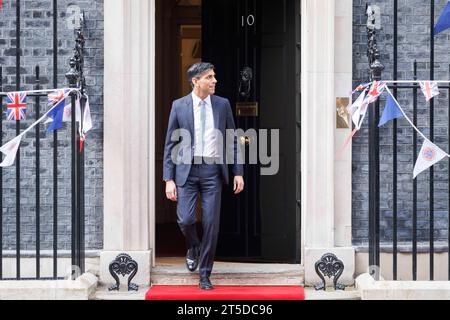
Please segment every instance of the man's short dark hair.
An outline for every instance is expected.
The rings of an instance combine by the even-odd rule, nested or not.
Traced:
[[[188,78],[189,83],[192,85],[192,79],[200,76],[205,72],[209,70],[214,69],[214,65],[210,64],[212,63],[203,62],[199,62],[194,64],[189,68],[187,72]]]

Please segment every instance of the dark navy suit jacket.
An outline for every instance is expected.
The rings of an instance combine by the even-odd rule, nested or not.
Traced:
[[[188,178],[194,153],[195,136],[194,125],[193,98],[191,94],[174,101],[171,110],[165,144],[163,166],[163,180],[174,180],[177,186],[183,186]],[[229,185],[229,177],[226,151],[226,129],[235,129],[235,124],[229,100],[212,94],[211,99],[214,121],[214,128],[220,130],[224,139],[222,144],[223,156],[222,171],[223,181]],[[180,159],[188,154],[191,161],[181,161],[177,164],[172,161],[172,150],[176,145],[180,145],[181,140],[171,141],[172,133],[178,129],[184,129],[190,133],[191,143],[179,148],[177,154]],[[233,175],[243,176],[243,165],[238,163],[238,153],[237,138],[234,136],[232,149],[234,162],[232,166]]]

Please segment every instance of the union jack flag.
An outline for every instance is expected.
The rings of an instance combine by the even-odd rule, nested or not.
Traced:
[[[368,83],[364,84],[360,84],[353,92],[353,93],[357,92],[361,92],[371,85],[373,83]]]
[[[420,86],[425,97],[427,102],[431,100],[434,97],[439,95],[440,94],[438,84],[437,82],[427,81],[423,82],[419,82]]]
[[[59,103],[60,101],[66,97],[70,90],[68,89],[64,89],[62,90],[57,90],[48,94],[48,105],[49,107],[53,107]]]
[[[14,92],[12,93],[8,93],[7,96],[7,106],[8,114],[7,119],[8,121],[13,120],[19,120],[26,119],[27,101],[26,97],[26,93],[18,92]]]
[[[378,81],[374,81],[372,85],[366,98],[368,104],[375,102],[381,94],[382,94],[386,87],[386,83],[384,82]]]

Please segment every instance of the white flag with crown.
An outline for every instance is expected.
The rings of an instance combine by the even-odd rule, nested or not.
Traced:
[[[447,156],[447,154],[437,146],[429,140],[425,139],[421,149],[417,160],[415,165],[413,174],[415,179],[420,173],[429,168]]]

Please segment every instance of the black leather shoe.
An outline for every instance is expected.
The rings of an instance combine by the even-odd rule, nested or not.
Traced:
[[[201,277],[200,280],[199,285],[200,289],[205,290],[210,290],[214,289],[214,288],[208,277]]]
[[[188,270],[192,272],[193,272],[197,269],[199,261],[199,257],[200,251],[199,247],[193,247],[189,249],[188,250],[186,256],[186,265]]]

